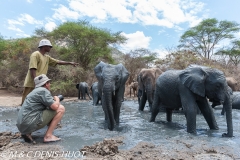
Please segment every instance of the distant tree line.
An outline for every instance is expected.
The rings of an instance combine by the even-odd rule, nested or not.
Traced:
[[[73,61],[81,64],[75,68],[71,66],[59,66],[56,68],[50,68],[48,74],[53,79],[52,92],[64,94],[68,96],[75,96],[77,92],[72,91],[76,90],[75,85],[81,81],[85,81],[91,84],[96,80],[93,69],[100,60],[112,64],[123,63],[130,73],[127,85],[136,80],[137,75],[141,68],[148,68],[156,66],[163,70],[174,69],[182,69],[186,67],[190,64],[197,64],[210,66],[223,70],[227,74],[236,74],[240,58],[240,40],[234,38],[234,33],[239,32],[240,28],[236,22],[224,21],[219,21],[214,18],[203,20],[200,24],[185,31],[180,38],[178,46],[173,49],[169,49],[166,58],[160,59],[157,52],[153,52],[145,48],[140,48],[132,50],[127,53],[123,53],[118,49],[118,45],[126,43],[127,38],[122,35],[121,32],[112,33],[110,30],[98,28],[91,25],[85,21],[67,22],[60,24],[57,28],[50,32],[42,28],[36,29],[33,36],[27,38],[11,39],[5,39],[0,35],[0,86],[5,87],[15,92],[22,92],[22,87],[28,68],[30,54],[37,50],[38,43],[41,39],[46,38],[52,42],[53,47],[50,53],[53,58],[69,61]],[[217,47],[222,41],[228,39],[232,40],[228,47],[222,46],[221,48]]]

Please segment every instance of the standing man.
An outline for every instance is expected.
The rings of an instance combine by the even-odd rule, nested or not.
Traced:
[[[64,106],[60,104],[60,100],[58,96],[52,96],[50,92],[50,79],[44,74],[42,74],[34,78],[35,88],[32,92],[28,94],[18,113],[17,124],[16,124],[22,136],[26,142],[29,142],[36,143],[32,138],[31,133],[40,129],[44,127],[49,124],[48,128],[45,134],[43,141],[46,142],[53,142],[58,141],[61,139],[52,134],[57,125],[61,120],[63,116],[65,111],[65,107]]]
[[[22,96],[22,103],[21,103],[22,105],[26,97],[34,88],[34,78],[39,75],[43,74],[47,74],[48,70],[48,66],[56,66],[57,64],[60,65],[73,65],[74,67],[79,64],[78,63],[72,62],[68,62],[57,60],[53,58],[46,54],[46,53],[51,51],[52,45],[50,41],[46,39],[42,39],[39,43],[39,47],[38,45],[39,50],[32,53],[30,57],[29,68],[27,75],[24,82],[24,90]]]

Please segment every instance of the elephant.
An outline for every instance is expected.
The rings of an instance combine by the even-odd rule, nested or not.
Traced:
[[[129,72],[127,70],[121,63],[116,65],[108,64],[101,61],[94,69],[95,74],[98,80],[98,89],[100,94],[101,92],[102,107],[105,114],[105,119],[107,123],[108,127],[108,129],[112,131],[116,122],[117,126],[119,124],[120,110],[122,102],[122,100],[124,96],[125,88],[125,84],[129,76]]]
[[[237,91],[238,89],[238,85],[236,79],[235,79],[232,77],[226,77],[226,80],[228,85],[232,90],[233,91]]]
[[[92,98],[89,94],[89,88],[87,83],[85,82],[80,82],[80,83],[76,85],[76,87],[78,90],[78,98],[79,100],[81,96],[81,100],[82,99],[86,100],[86,93],[91,101]]]
[[[138,84],[139,92],[142,92],[140,97],[140,94],[139,97],[139,110],[142,111],[143,111],[147,100],[148,100],[150,110],[151,112],[153,99],[155,88],[155,84],[157,79],[163,72],[158,68],[152,68],[148,69],[144,68],[139,72],[138,76],[137,81],[138,79]]]
[[[138,82],[132,82],[130,85],[130,98],[131,96],[131,92],[133,89],[133,93],[134,97],[138,94],[136,93],[138,89]]]
[[[151,115],[150,122],[154,122],[157,115],[161,107],[165,106],[166,110],[166,118],[168,122],[172,122],[172,110],[177,108],[182,107],[186,118],[187,124],[187,132],[195,134],[196,132],[196,120],[197,108],[199,108],[207,123],[210,128],[215,130],[219,129],[215,118],[213,110],[208,101],[210,99],[221,102],[226,110],[227,132],[222,135],[224,137],[233,137],[232,112],[232,106],[227,84],[226,79],[222,71],[213,68],[202,66],[195,65],[191,65],[183,70],[170,70],[166,71],[158,77],[156,84],[156,89],[154,97],[153,106]]]
[[[228,90],[231,98],[232,105],[232,109],[240,109],[240,92],[238,91],[233,92],[231,88],[229,86]],[[214,103],[212,103],[212,108],[214,108],[216,106],[221,105],[221,103],[219,101],[209,100]],[[225,111],[224,107],[223,106],[221,113],[221,115],[224,115]]]
[[[99,102],[101,99],[100,93],[98,91],[98,82],[94,82],[90,88],[91,92],[92,91],[93,105],[95,106],[99,104]]]

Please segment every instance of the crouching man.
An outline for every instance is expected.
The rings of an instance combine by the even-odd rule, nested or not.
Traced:
[[[20,110],[19,111],[17,120],[17,124],[16,124],[23,137],[26,142],[30,142],[35,143],[31,136],[31,133],[44,127],[48,124],[48,128],[45,134],[43,141],[46,142],[53,142],[61,140],[61,139],[53,135],[53,132],[56,127],[61,120],[64,114],[65,110],[64,106],[60,104],[60,99],[56,96],[53,97],[50,92],[50,79],[44,74],[42,74],[34,78],[35,88],[33,91],[28,94],[22,105]]]

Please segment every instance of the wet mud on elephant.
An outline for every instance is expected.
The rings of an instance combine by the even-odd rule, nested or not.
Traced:
[[[109,130],[113,130],[114,128],[115,123],[119,125],[120,110],[122,102],[122,100],[124,96],[125,88],[125,84],[129,76],[129,72],[127,70],[121,63],[117,65],[108,64],[101,61],[94,69],[95,74],[98,80],[98,90],[100,94],[101,92],[102,107],[105,114],[105,119],[107,123],[108,127]]]
[[[148,69],[144,68],[139,72],[138,76],[137,81],[138,79],[139,97],[139,110],[142,111],[143,111],[146,103],[148,100],[150,110],[151,112],[153,100],[154,97],[155,85],[157,79],[163,72],[158,68],[154,68]]]
[[[226,77],[226,80],[228,85],[232,90],[233,91],[238,91],[238,84],[235,78],[231,77]]]
[[[166,116],[168,122],[172,122],[172,110],[178,108],[182,106],[183,108],[187,123],[187,132],[192,133],[196,133],[196,120],[197,108],[199,108],[207,123],[210,129],[218,130],[217,122],[216,122],[213,110],[208,101],[208,99],[212,99],[221,102],[226,110],[227,132],[222,135],[225,137],[233,137],[232,111],[232,106],[230,96],[228,90],[228,86],[224,75],[222,71],[215,69],[202,66],[192,65],[187,68],[183,70],[170,70],[165,72],[157,79],[155,95],[154,96],[153,109],[151,115],[150,122],[154,122],[161,106],[166,106]]]
[[[137,96],[138,86],[138,82],[132,82],[130,85],[130,98],[131,96],[132,91],[133,93],[133,97]]]

